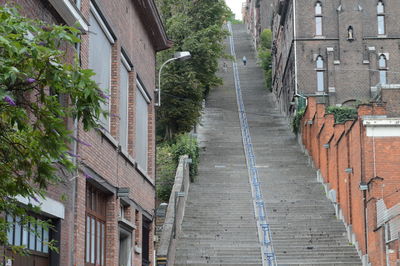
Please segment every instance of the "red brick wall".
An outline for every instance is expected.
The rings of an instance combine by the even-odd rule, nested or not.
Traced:
[[[113,139],[118,142],[119,134],[119,96],[121,56],[120,57],[122,47],[133,64],[133,71],[129,73],[128,136],[128,154],[135,159],[135,140],[136,76],[139,76],[149,95],[153,95],[155,80],[155,52],[149,34],[140,19],[132,1],[119,0],[115,1],[98,0],[96,3],[116,36],[116,41],[113,45],[112,52],[111,106],[111,121],[110,134]],[[102,133],[94,130],[89,132],[79,131],[79,138],[91,144],[93,147],[79,146],[79,154],[84,163],[115,187],[130,187],[130,198],[136,202],[141,208],[130,211],[136,214],[129,217],[131,222],[137,226],[132,239],[132,246],[136,245],[141,248],[142,209],[152,214],[155,206],[155,189],[151,183],[154,179],[155,149],[154,124],[154,107],[153,102],[149,106],[148,164],[147,175],[151,180],[150,182],[137,170],[130,160],[128,160],[118,151],[116,146]],[[107,227],[106,231],[107,243],[107,265],[118,265],[119,236],[118,227],[119,200],[114,196],[109,199],[107,210]],[[79,216],[84,215],[84,196],[77,207],[78,215],[77,222],[79,228],[76,233],[77,243],[76,265],[83,265],[85,240],[79,239],[85,229],[84,220]],[[89,39],[87,34],[82,41],[81,55],[84,66],[88,67]],[[87,19],[90,13],[89,0],[82,0],[82,12]],[[141,265],[141,254],[134,253],[134,265]],[[80,193],[84,193],[85,182],[80,181],[81,186]],[[154,253],[152,242],[150,240],[150,254]],[[81,180],[86,178],[80,176]]]
[[[98,5],[107,22],[116,36],[116,41],[112,49],[111,112],[111,123],[110,134],[114,141],[118,142],[119,132],[119,89],[121,54],[122,47],[134,65],[133,71],[129,73],[128,142],[128,154],[135,159],[135,128],[136,76],[138,75],[147,91],[152,97],[155,86],[155,50],[151,39],[152,34],[139,18],[138,10],[134,6],[133,1],[121,0],[110,1],[104,0],[96,0]],[[114,187],[130,187],[130,198],[139,206],[128,208],[127,218],[138,228],[133,232],[132,244],[141,247],[142,216],[144,212],[152,215],[155,207],[154,169],[155,165],[155,112],[153,102],[150,102],[148,112],[149,116],[148,141],[148,165],[146,177],[137,170],[134,163],[119,152],[116,146],[101,132],[94,130],[86,132],[79,128],[78,138],[93,145],[89,147],[78,144],[78,153],[82,162],[95,171],[97,175],[101,177]],[[65,195],[67,199],[62,202],[66,208],[66,216],[62,222],[60,249],[60,265],[71,265],[73,260],[73,265],[84,265],[85,253],[85,210],[86,178],[80,170],[76,179],[76,193],[75,214],[73,205],[74,193],[74,183],[70,182],[49,188],[49,197],[61,202],[61,195]],[[106,228],[106,265],[117,265],[119,242],[118,221],[120,201],[115,195],[108,198]],[[21,13],[29,17],[43,20],[52,23],[63,23],[62,19],[47,1],[37,0],[16,0],[11,2],[21,6]],[[89,34],[84,34],[82,38],[81,49],[81,61],[84,68],[89,67]],[[84,17],[88,20],[90,12],[90,0],[82,0],[81,11]],[[141,265],[141,254],[133,253],[134,265]],[[151,234],[150,239],[150,259],[153,260],[153,238]],[[4,4],[6,0],[0,0],[0,4]],[[72,251],[72,241],[76,247]],[[150,225],[154,230],[154,224]]]
[[[58,243],[59,247],[60,265],[70,265],[73,239],[74,225],[73,200],[74,195],[73,192],[74,189],[72,176],[63,176],[62,172],[58,173],[63,177],[64,182],[58,185],[53,185],[49,187],[47,197],[51,198],[63,204],[65,208],[65,217],[61,221],[60,242]],[[62,25],[63,21],[48,1],[34,0],[16,0],[12,1],[0,0],[0,5],[3,5],[7,3],[17,7],[21,15],[34,19],[39,19],[49,23],[57,23]],[[67,61],[72,60],[73,50],[71,47],[63,47],[67,53]]]
[[[340,124],[334,124],[333,115],[325,115],[325,107],[321,104],[317,104],[315,98],[309,98],[307,108],[301,123],[301,131],[303,144],[314,162],[314,166],[320,170],[324,182],[329,184],[330,188],[336,191],[338,203],[345,223],[351,226],[360,250],[364,254],[368,253],[370,262],[374,265],[386,265],[386,249],[383,228],[377,228],[376,215],[376,200],[383,198],[387,208],[391,208],[400,202],[400,171],[398,167],[400,163],[400,137],[367,137],[366,129],[362,122],[362,116],[385,115],[387,111],[384,105],[374,104],[361,105],[358,109],[359,118],[354,121],[350,121]],[[392,266],[399,259],[398,248],[398,240],[389,243],[388,248],[395,251],[389,255]],[[365,192],[361,191],[359,187],[360,182],[369,183],[369,189]],[[346,167],[353,170],[349,173],[345,171]],[[322,147],[329,142],[329,148]],[[373,178],[377,176],[384,180]],[[313,120],[312,124],[307,122]]]
[[[320,147],[319,145],[320,153],[320,164],[319,162],[322,177],[323,177],[325,182],[329,182],[329,161],[330,156],[328,148],[324,147],[324,145],[328,143],[333,134],[333,129],[334,119],[333,115],[325,115],[324,118],[324,125],[322,130],[321,131],[319,139],[320,139]]]

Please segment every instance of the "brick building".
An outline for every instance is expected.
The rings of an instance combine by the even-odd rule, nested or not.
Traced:
[[[94,79],[109,97],[108,102],[103,107],[110,111],[110,117],[100,117],[101,129],[85,132],[80,124],[69,121],[77,141],[71,147],[72,151],[79,156],[77,173],[64,184],[50,188],[47,198],[43,200],[41,220],[51,218],[57,230],[49,232],[41,229],[42,240],[35,239],[30,250],[35,250],[34,255],[27,258],[16,258],[12,265],[154,265],[154,247],[153,243],[155,196],[155,121],[154,98],[156,64],[155,53],[170,47],[171,43],[167,38],[160,18],[153,0],[138,1],[122,0],[109,1],[105,0],[77,0],[73,1],[43,0],[18,0],[11,2],[20,6],[23,15],[53,23],[73,25],[79,23],[82,31],[81,44],[76,47],[69,47],[72,53],[78,53],[82,67],[93,69],[96,73]],[[60,250],[57,254],[47,249],[44,239],[56,239]],[[24,233],[19,227],[12,233],[15,239],[22,238],[24,242]],[[1,5],[7,1],[0,0]]]
[[[399,242],[400,224],[400,182],[399,178],[400,174],[398,167],[400,163],[400,123],[398,106],[398,102],[383,104],[363,104],[358,107],[358,115],[356,119],[340,123],[335,123],[334,114],[325,114],[325,103],[318,103],[318,97],[309,97],[308,104],[305,114],[300,123],[301,131],[301,140],[317,171],[318,180],[324,184],[325,192],[334,205],[337,217],[343,221],[346,226],[349,242],[356,247],[364,265],[378,266],[383,265],[391,266],[400,264]],[[389,91],[388,96],[399,99],[400,92]],[[389,117],[395,115],[398,117]],[[387,91],[382,94],[386,95]]]
[[[381,88],[394,89],[400,89],[400,75],[396,71],[400,65],[399,43],[400,33],[399,23],[397,16],[400,12],[400,2],[393,0],[372,1],[366,0],[333,1],[321,0],[312,2],[304,0],[280,0],[274,2],[273,25],[273,37],[275,41],[273,49],[273,90],[282,111],[289,115],[294,111],[296,94],[311,95],[320,95],[324,102],[331,105],[351,104],[357,101],[368,101],[380,95]]]
[[[265,28],[271,28],[273,7],[272,0],[246,0],[243,4],[242,14],[244,23],[247,25],[247,29],[250,33],[252,37],[255,49],[258,47],[260,39],[260,35]]]

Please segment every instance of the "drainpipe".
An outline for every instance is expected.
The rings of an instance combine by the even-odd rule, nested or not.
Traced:
[[[306,100],[306,106],[308,105],[308,101],[307,97],[298,94],[298,80],[297,76],[298,74],[298,70],[297,63],[298,65],[297,58],[297,34],[296,7],[296,0],[293,0],[293,30],[294,34],[293,39],[294,47],[294,51],[295,77],[295,97],[300,97]]]
[[[76,198],[77,192],[78,186],[77,188],[78,168],[78,161],[76,157],[71,158],[76,169],[74,172],[74,176],[72,180],[73,184],[72,195],[72,212],[73,212],[72,216],[74,220],[74,224],[75,224],[76,212]],[[71,252],[70,256],[71,266],[75,265],[75,256],[74,258],[75,250],[75,244],[74,246],[75,241],[74,239],[75,233],[75,229],[73,225],[71,225],[73,229],[71,234],[70,235],[70,244],[70,252]],[[78,141],[77,143],[78,135],[78,119],[76,118],[74,119],[73,134],[73,154],[77,154],[78,150]],[[81,54],[80,56],[81,48],[81,44],[77,42],[76,46],[76,50],[78,55],[79,61],[79,65],[81,65]]]
[[[365,248],[365,255],[368,255],[368,231],[367,202],[367,192],[365,189],[363,192],[363,199],[364,219],[364,224],[365,232],[364,230]],[[365,178],[364,159],[364,147],[363,126],[361,122],[361,120],[359,117],[360,131],[360,147],[361,153],[360,151],[361,157],[361,163],[360,161],[361,167],[361,182],[365,184]]]

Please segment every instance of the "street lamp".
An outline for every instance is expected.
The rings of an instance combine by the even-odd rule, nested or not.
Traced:
[[[164,66],[168,63],[179,59],[180,60],[186,60],[190,58],[191,58],[191,56],[190,52],[186,51],[182,51],[180,52],[176,52],[173,57],[164,62],[161,66],[159,71],[158,80],[158,89],[157,87],[156,92],[158,95],[158,103],[156,103],[156,106],[160,106],[161,104],[161,73]]]

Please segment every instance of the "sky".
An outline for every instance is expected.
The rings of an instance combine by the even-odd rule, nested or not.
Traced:
[[[235,15],[236,19],[242,20],[242,16],[241,12],[242,2],[245,0],[225,0],[225,1]]]

